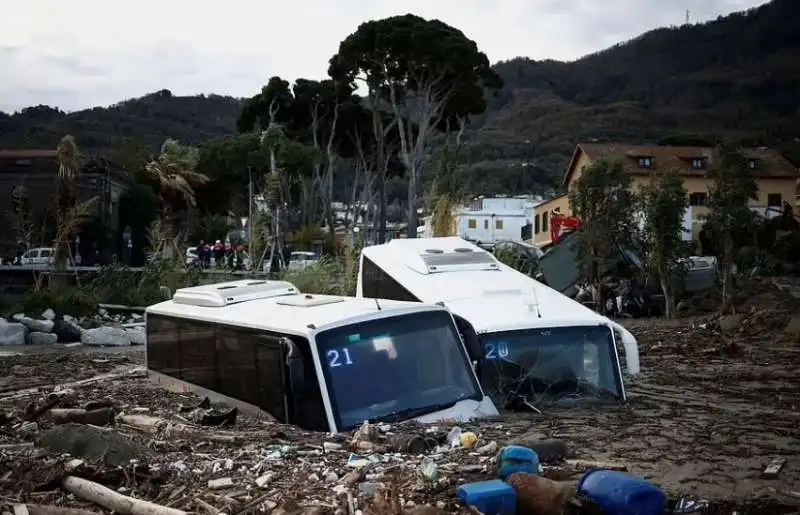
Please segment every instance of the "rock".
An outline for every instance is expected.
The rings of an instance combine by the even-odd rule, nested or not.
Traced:
[[[52,309],[48,308],[41,314],[41,318],[45,320],[55,321],[56,316],[55,312]]]
[[[1,317],[0,318],[0,325],[7,324],[8,322],[5,318]]]
[[[796,338],[796,339],[800,339],[800,314],[794,314],[787,324],[784,330],[785,333]]]
[[[720,318],[719,321],[720,330],[725,333],[731,333],[737,330],[741,326],[743,318],[741,314],[734,314],[732,315],[727,315]]]
[[[28,317],[23,317],[18,321],[25,325],[31,331],[49,333],[53,330],[54,324],[53,320],[38,320]]]
[[[126,346],[131,345],[131,340],[129,335],[124,329],[120,328],[106,326],[87,330],[81,334],[81,344],[93,346]]]
[[[146,345],[146,336],[145,332],[143,328],[127,328],[123,330],[128,336],[130,340],[130,345]]]
[[[568,501],[575,495],[575,485],[561,483],[533,474],[522,472],[517,472],[509,476],[505,481],[515,489],[517,494],[519,513],[534,513],[540,515],[561,515]]]
[[[26,317],[24,313],[17,313],[13,315],[12,316],[12,320],[16,321],[14,322],[20,322],[23,318],[27,318]]]
[[[26,336],[28,332],[28,328],[24,325],[20,323],[13,322],[11,323],[0,324],[0,345],[24,345],[26,340]]]
[[[70,423],[52,427],[39,438],[37,445],[57,454],[67,453],[76,458],[84,459],[89,462],[100,463],[109,466],[117,467],[127,465],[134,459],[141,459],[149,456],[149,452],[143,447],[113,431],[108,431],[88,425]]]
[[[33,331],[28,334],[27,339],[27,343],[30,345],[51,345],[57,343],[58,337],[56,334],[44,332]]]
[[[57,320],[54,325],[53,332],[57,337],[59,343],[67,343],[80,342],[81,340],[82,328],[75,323],[74,320],[68,320],[66,316],[61,320]]]

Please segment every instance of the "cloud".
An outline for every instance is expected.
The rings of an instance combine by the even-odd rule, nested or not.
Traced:
[[[571,60],[660,26],[682,24],[687,8],[695,22],[762,4],[764,0],[675,0],[663,4],[633,0],[497,0],[488,3],[480,0],[303,0],[277,3],[251,0],[228,0],[222,3],[191,3],[168,0],[140,0],[136,3],[88,0],[63,3],[52,0],[29,0],[17,3],[0,17],[0,68],[5,76],[0,82],[0,110],[11,111],[30,105],[47,104],[70,110],[109,104],[165,88],[176,94],[216,93],[250,97],[270,76],[319,78],[326,75],[328,58],[336,52],[339,42],[366,20],[411,12],[427,18],[438,18],[466,32],[493,61],[521,56]]]

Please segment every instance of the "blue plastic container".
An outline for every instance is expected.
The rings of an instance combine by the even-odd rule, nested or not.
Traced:
[[[662,515],[666,508],[667,502],[665,494],[659,488],[643,479],[623,472],[600,469],[595,469],[586,472],[579,480],[577,486],[577,491],[597,503],[602,509],[605,515]]]
[[[501,449],[498,455],[498,470],[500,479],[504,479],[511,474],[518,472],[525,472],[535,474],[539,474],[539,459],[537,453],[531,449],[523,446],[510,445]]]
[[[517,499],[516,492],[514,488],[501,480],[486,481],[466,484],[459,486],[456,492],[457,499],[466,505],[473,506],[485,515],[516,515]]]

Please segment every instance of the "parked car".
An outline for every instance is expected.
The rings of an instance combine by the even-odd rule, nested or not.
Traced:
[[[53,266],[54,262],[54,249],[50,247],[44,247],[40,248],[36,248],[30,249],[20,257],[20,265],[25,266]]]
[[[197,263],[199,259],[199,255],[196,247],[187,247],[185,255],[185,261],[186,265],[191,265]]]
[[[291,270],[302,270],[311,266],[317,262],[318,258],[314,252],[306,251],[293,251],[290,255],[288,267]]]

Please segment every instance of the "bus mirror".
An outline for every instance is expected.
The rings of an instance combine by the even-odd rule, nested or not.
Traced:
[[[292,393],[297,394],[303,392],[305,388],[305,377],[304,362],[302,356],[293,341],[288,338],[282,338],[281,341],[284,345],[283,352],[290,386]]]
[[[302,393],[305,389],[305,374],[303,360],[299,356],[288,359],[287,365],[291,389],[294,394]]]

